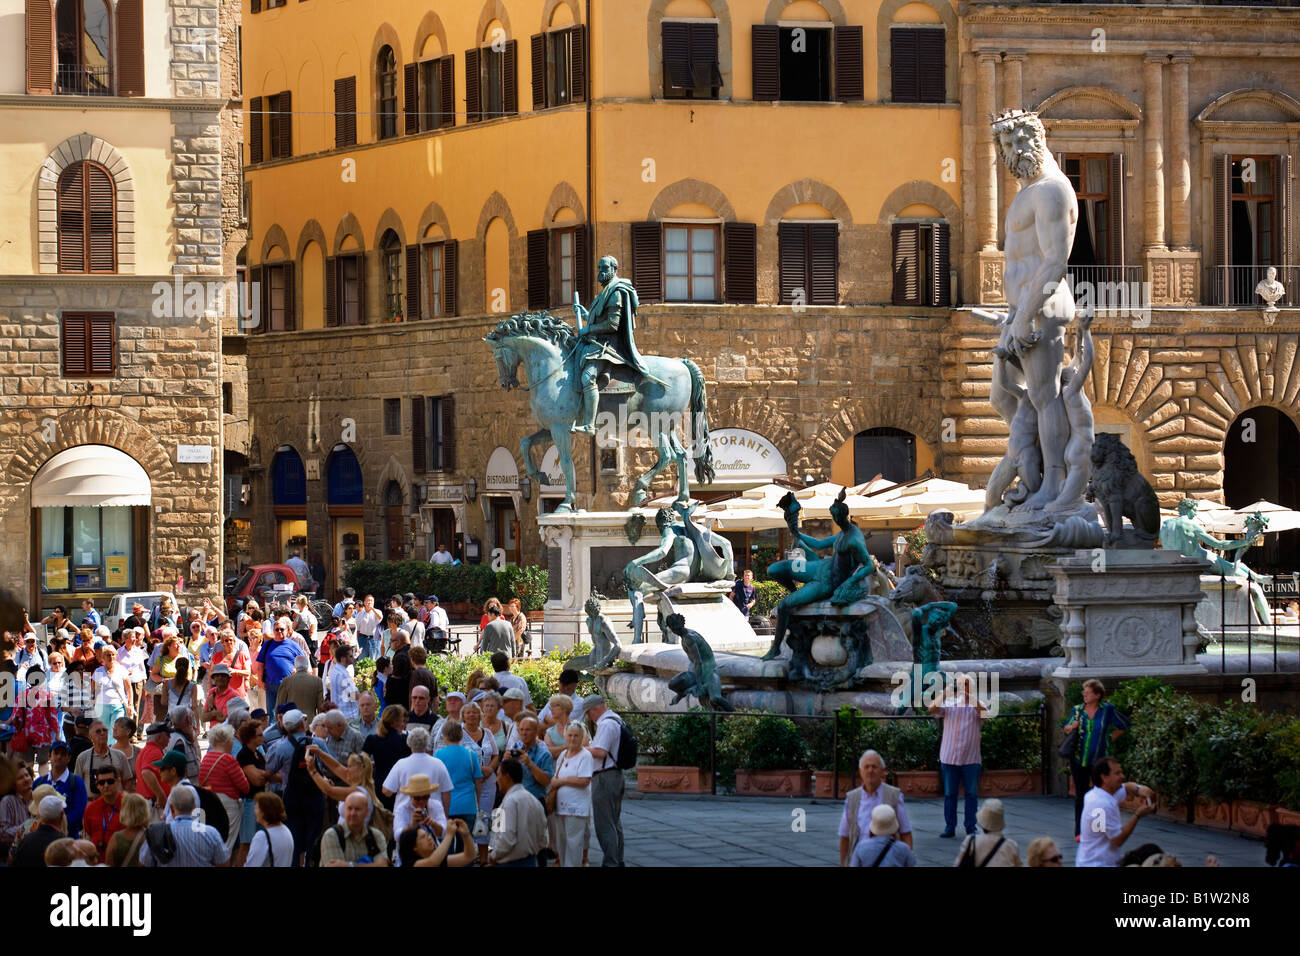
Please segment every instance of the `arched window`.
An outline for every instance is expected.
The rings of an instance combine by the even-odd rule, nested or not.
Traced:
[[[363,479],[359,463],[352,449],[345,444],[341,443],[334,446],[329,457],[327,468],[327,504],[332,507],[356,507],[363,505]]]
[[[899,482],[909,481],[916,477],[916,438],[909,432],[890,427],[876,427],[859,432],[854,438],[854,483],[858,484],[868,481],[878,475],[890,481]]]
[[[102,165],[89,161],[82,161],[66,167],[59,179],[57,193],[58,250],[58,270],[62,273],[113,273],[117,271],[115,234],[116,228],[114,210],[115,197],[112,177]]]
[[[390,229],[384,233],[380,243],[380,261],[384,292],[385,318],[390,319],[403,315],[402,274],[402,246],[400,240],[394,231]]]
[[[109,40],[110,34],[109,8],[103,0],[59,0],[56,13],[57,91],[61,93],[89,95],[111,95],[113,91]]]
[[[384,139],[397,136],[397,66],[394,52],[390,46],[384,45],[378,55],[376,69],[376,84],[379,96],[379,122],[378,139]]]

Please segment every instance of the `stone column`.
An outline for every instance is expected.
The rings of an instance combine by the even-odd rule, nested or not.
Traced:
[[[1163,132],[1164,125],[1162,68],[1166,58],[1164,54],[1148,54],[1145,60],[1144,142],[1146,183],[1144,205],[1145,245],[1148,249],[1165,247],[1164,209]]]
[[[1014,51],[1003,54],[1002,109],[1025,109],[1023,99],[1023,78],[1022,65],[1027,56],[1023,51]],[[1005,165],[999,162],[999,195],[1001,211],[1004,219],[1017,191],[1014,175]]]
[[[996,110],[996,66],[999,56],[992,53],[979,53],[977,57],[977,95],[976,118],[978,136],[976,154],[977,197],[976,206],[977,232],[981,250],[990,251],[996,249],[997,225],[997,169],[999,164],[990,126],[991,119]]]
[[[1188,77],[1191,54],[1177,54],[1172,59],[1170,93],[1170,115],[1171,159],[1170,187],[1171,245],[1177,249],[1184,250],[1190,247],[1191,230],[1190,223],[1190,163],[1189,130],[1191,119],[1189,114]]]

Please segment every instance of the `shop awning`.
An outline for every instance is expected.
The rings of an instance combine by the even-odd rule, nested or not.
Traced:
[[[151,504],[151,485],[147,474],[135,460],[118,450],[103,445],[81,445],[62,451],[49,460],[37,473],[32,483],[32,507],[101,507],[146,506]]]

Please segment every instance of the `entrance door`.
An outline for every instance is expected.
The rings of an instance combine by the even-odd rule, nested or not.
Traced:
[[[432,512],[431,528],[432,534],[430,552],[434,552],[439,544],[444,544],[449,552],[458,558],[463,558],[456,538],[455,527],[455,515],[451,509],[443,508],[434,508]]]
[[[507,498],[494,498],[492,502],[493,520],[495,531],[494,547],[504,551],[506,563],[519,564],[519,526],[512,500]]]

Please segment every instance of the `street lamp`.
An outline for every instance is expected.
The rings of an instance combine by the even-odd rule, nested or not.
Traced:
[[[526,501],[531,501],[532,482],[530,477],[525,475],[520,481],[523,499]]]
[[[477,494],[477,483],[476,478],[471,476],[467,482],[467,497],[470,502],[476,500]]]
[[[895,558],[895,576],[901,578],[903,571],[908,544],[906,538],[900,533],[893,542],[893,547]]]

